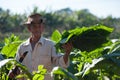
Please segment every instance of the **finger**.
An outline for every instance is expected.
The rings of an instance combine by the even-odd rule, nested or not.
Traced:
[[[17,75],[20,74],[20,70],[18,68],[17,73]]]
[[[10,73],[9,76],[10,78],[14,78],[16,76],[12,73]]]

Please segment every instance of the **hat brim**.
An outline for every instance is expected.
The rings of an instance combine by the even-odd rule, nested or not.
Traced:
[[[32,23],[30,22],[25,22],[24,25],[30,25]]]

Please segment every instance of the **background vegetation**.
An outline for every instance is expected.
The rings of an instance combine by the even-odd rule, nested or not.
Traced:
[[[46,26],[44,35],[47,37],[51,36],[52,32],[56,29],[58,29],[61,33],[61,31],[66,30],[73,29],[78,26],[81,27],[86,26],[86,27],[98,24],[101,24],[107,26],[112,27],[114,28],[114,32],[112,33],[110,37],[113,38],[119,38],[120,32],[120,18],[115,18],[111,16],[109,16],[105,18],[100,18],[90,13],[89,10],[85,9],[77,11],[74,11],[68,8],[63,9],[56,11],[53,12],[39,11],[38,7],[34,7],[34,10],[29,14],[37,12],[43,15],[46,20]],[[0,9],[0,41],[4,39],[7,36],[9,36],[9,33],[14,33],[15,35],[19,35],[21,39],[26,39],[29,35],[24,25],[21,25],[26,21],[26,17],[28,16],[26,13],[22,14],[14,14],[12,13],[8,10],[3,10],[1,7]]]

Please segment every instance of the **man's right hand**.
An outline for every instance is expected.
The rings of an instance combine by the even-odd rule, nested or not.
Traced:
[[[20,71],[18,67],[16,66],[14,69],[10,70],[8,75],[9,77],[9,78],[13,79],[14,78],[21,73],[20,72]]]

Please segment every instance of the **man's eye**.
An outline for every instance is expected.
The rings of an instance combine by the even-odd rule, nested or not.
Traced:
[[[43,23],[43,19],[40,19],[40,23]]]

